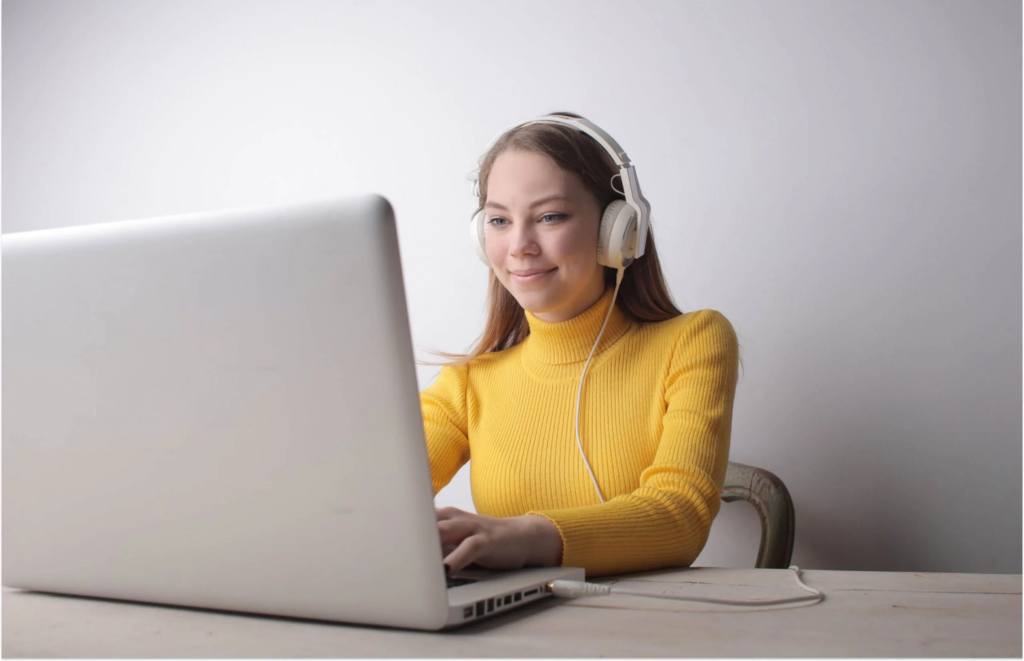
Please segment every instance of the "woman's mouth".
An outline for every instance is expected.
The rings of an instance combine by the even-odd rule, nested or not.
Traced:
[[[557,267],[545,271],[534,273],[530,275],[519,275],[510,271],[510,274],[514,282],[526,284],[538,281],[557,270]]]

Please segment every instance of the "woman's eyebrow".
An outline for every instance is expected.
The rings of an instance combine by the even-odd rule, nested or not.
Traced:
[[[552,194],[534,201],[530,208],[555,200],[558,200],[570,202],[571,200],[567,197],[561,194]],[[492,207],[506,211],[509,211],[506,206],[494,201],[487,200],[484,206],[487,207]]]

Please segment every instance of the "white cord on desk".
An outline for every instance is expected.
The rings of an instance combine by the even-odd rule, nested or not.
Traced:
[[[556,580],[549,584],[550,590],[554,596],[570,598],[586,596],[598,596],[615,594],[707,603],[748,607],[772,606],[790,603],[803,602],[814,602],[803,605],[813,605],[820,602],[824,599],[824,595],[820,590],[807,586],[800,578],[800,570],[798,566],[792,565],[788,568],[794,571],[794,577],[801,588],[814,596],[809,596],[770,600],[738,601],[732,600],[652,594],[623,589],[608,585],[576,581]]]

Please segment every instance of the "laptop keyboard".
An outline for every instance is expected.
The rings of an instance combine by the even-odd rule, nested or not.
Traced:
[[[474,583],[478,581],[476,579],[462,578],[454,578],[446,575],[447,588],[451,588],[459,586]]]

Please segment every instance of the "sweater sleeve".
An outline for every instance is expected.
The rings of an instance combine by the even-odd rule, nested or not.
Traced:
[[[466,398],[468,375],[468,366],[445,365],[432,385],[419,393],[434,495],[447,485],[460,468],[470,459]]]
[[[689,566],[697,557],[707,541],[712,521],[720,509],[720,496],[727,468],[733,404],[738,374],[738,342],[732,325],[719,311],[701,309],[685,324],[676,340],[665,378],[663,427],[654,462],[641,473],[638,489],[592,506],[531,512],[548,518],[559,529],[563,542],[562,566],[583,567],[588,576],[641,571],[672,566]]]

